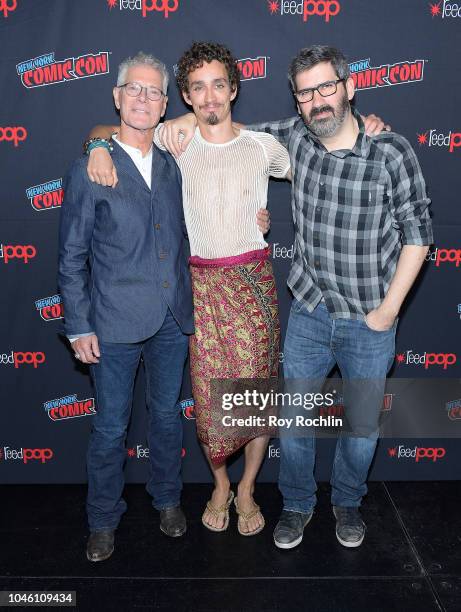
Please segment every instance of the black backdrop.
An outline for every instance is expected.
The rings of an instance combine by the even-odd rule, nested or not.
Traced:
[[[215,40],[227,44],[239,59],[244,82],[233,116],[243,122],[283,118],[296,112],[286,79],[287,64],[300,48],[317,42],[339,46],[350,59],[358,87],[356,102],[362,113],[375,112],[408,138],[419,156],[431,197],[436,240],[399,324],[396,365],[392,376],[455,378],[461,373],[459,354],[461,322],[461,213],[459,197],[461,144],[459,62],[460,5],[447,1],[401,0],[276,0],[0,0],[0,154],[1,166],[0,219],[0,274],[2,297],[0,307],[0,483],[81,482],[85,480],[85,449],[94,409],[93,393],[87,370],[73,360],[66,342],[58,335],[62,311],[56,285],[57,229],[62,199],[61,180],[71,161],[81,153],[81,144],[93,124],[117,122],[110,96],[120,61],[140,50],[151,52],[164,60],[173,75],[167,117],[185,111],[174,82],[174,65],[182,51],[194,40]],[[459,477],[461,453],[456,437],[461,428],[461,386],[448,403],[431,408],[444,412],[454,431],[451,438],[382,439],[370,476],[375,479],[447,479]],[[270,238],[279,292],[282,333],[286,327],[290,298],[285,282],[291,260],[293,236],[288,184],[272,182],[268,199],[273,223]],[[148,467],[142,377],[140,372],[127,445],[127,481],[143,481]],[[190,385],[186,374],[183,387],[184,437],[183,464],[185,481],[200,482],[210,478],[196,441]],[[259,478],[270,481],[277,477],[279,445],[273,440]],[[332,441],[320,441],[317,469],[319,479],[328,478],[332,453]],[[233,476],[240,470],[240,458],[231,467]]]

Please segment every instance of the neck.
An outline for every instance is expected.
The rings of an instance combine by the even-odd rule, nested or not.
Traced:
[[[154,128],[142,130],[132,128],[122,122],[119,134],[119,140],[125,144],[136,148],[140,150],[144,157],[149,151],[152,145],[154,133]]]
[[[239,130],[233,127],[231,116],[229,115],[223,122],[216,125],[210,125],[202,121],[198,120],[198,124],[201,135],[205,140],[211,143],[220,144],[228,142],[238,136]]]
[[[332,136],[319,138],[319,139],[328,151],[343,149],[352,149],[356,143],[359,132],[359,127],[357,121],[350,110],[344,121],[337,131]]]

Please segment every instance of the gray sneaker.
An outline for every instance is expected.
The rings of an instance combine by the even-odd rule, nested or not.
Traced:
[[[305,527],[309,522],[313,516],[313,512],[305,513],[283,510],[280,517],[273,534],[275,544],[278,548],[285,549],[291,549],[301,543],[303,536],[303,531]]]
[[[351,548],[360,546],[364,539],[366,526],[362,519],[358,507],[345,507],[333,506],[333,512],[336,518],[336,536],[338,540],[343,546]]]

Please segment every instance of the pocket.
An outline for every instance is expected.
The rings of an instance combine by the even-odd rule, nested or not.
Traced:
[[[390,332],[395,330],[397,323],[398,319],[396,318],[393,323],[392,326],[386,329],[382,330],[377,330],[371,327],[368,323],[366,319],[366,317],[364,317],[363,322],[368,330],[378,334],[382,334]]]

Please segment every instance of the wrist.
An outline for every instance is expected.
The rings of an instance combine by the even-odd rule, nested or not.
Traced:
[[[108,150],[111,154],[113,151],[113,144],[111,139],[99,138],[91,138],[84,143],[84,152],[86,155],[90,155],[92,151],[97,150],[95,149],[102,148]]]

